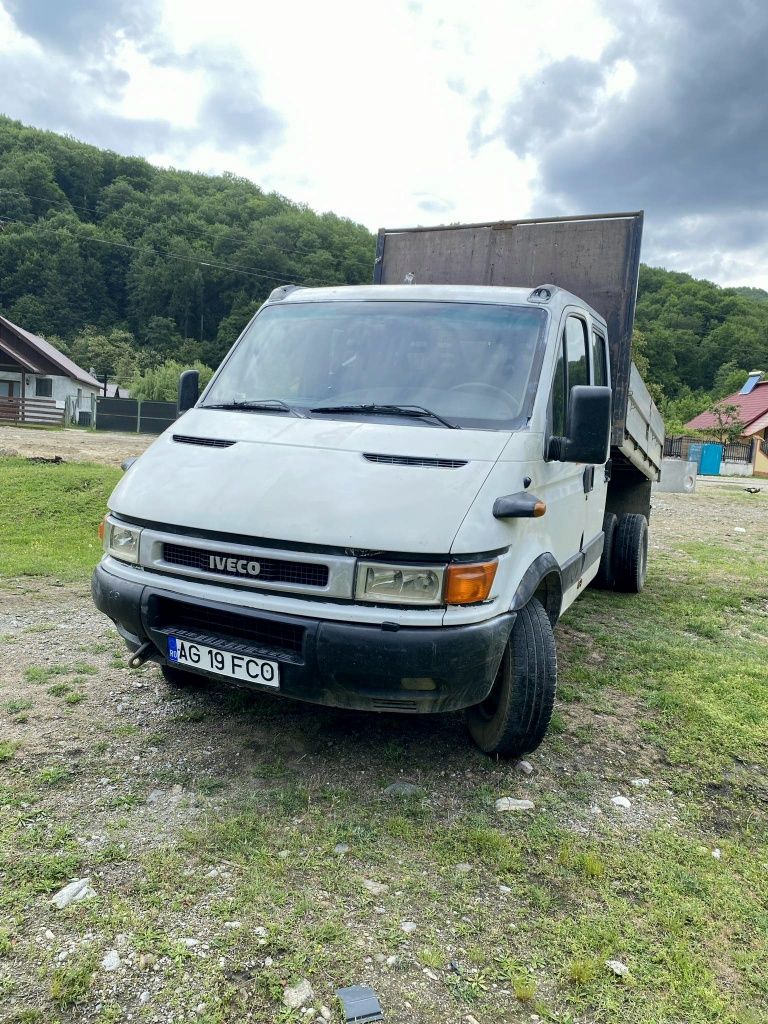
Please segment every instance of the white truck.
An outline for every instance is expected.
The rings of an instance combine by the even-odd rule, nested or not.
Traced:
[[[180,417],[127,471],[111,496],[104,526],[105,553],[93,576],[94,603],[113,620],[132,653],[132,665],[154,659],[170,683],[190,683],[208,677],[319,704],[382,712],[445,712],[465,709],[471,736],[488,754],[521,755],[541,743],[552,715],[558,673],[553,631],[558,619],[590,582],[624,591],[639,592],[645,580],[651,481],[659,477],[664,425],[630,357],[643,214],[614,215],[379,232],[373,286],[276,289],[252,319],[201,396],[191,370],[180,381]]]

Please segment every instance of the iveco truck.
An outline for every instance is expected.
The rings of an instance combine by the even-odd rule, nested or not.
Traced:
[[[642,213],[380,231],[372,286],[276,288],[248,324],[200,397],[192,372],[180,382],[180,417],[127,471],[111,496],[104,526],[104,555],[93,576],[94,603],[114,622],[137,664],[151,658],[174,685],[210,678],[317,704],[379,712],[434,713],[465,710],[470,736],[488,754],[521,755],[541,743],[552,715],[558,674],[553,628],[590,582],[617,591],[640,592],[646,575],[651,482],[659,477],[664,423],[630,358],[640,250]]]

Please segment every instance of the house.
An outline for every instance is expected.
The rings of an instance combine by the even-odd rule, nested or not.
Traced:
[[[99,381],[76,364],[46,340],[27,331],[0,315],[0,398],[32,398],[52,400],[59,409],[67,408],[71,419],[76,420],[78,411],[91,409],[91,396],[98,394],[101,388]]]
[[[732,405],[738,408],[738,418],[746,425],[740,439],[746,442],[752,442],[752,467],[755,474],[768,476],[768,380],[763,380],[763,371],[752,371],[739,392],[725,397],[717,404]],[[717,419],[711,412],[707,411],[696,416],[685,425],[692,430],[711,430],[717,427]]]

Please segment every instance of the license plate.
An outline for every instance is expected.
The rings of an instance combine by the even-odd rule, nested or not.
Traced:
[[[186,666],[252,683],[279,688],[279,663],[272,661],[249,657],[210,647],[171,636],[168,640],[168,660],[179,667]]]

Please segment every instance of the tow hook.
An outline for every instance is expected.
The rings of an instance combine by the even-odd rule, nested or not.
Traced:
[[[151,641],[145,641],[134,653],[128,661],[128,666],[131,668],[138,668],[144,664],[154,646]]]

